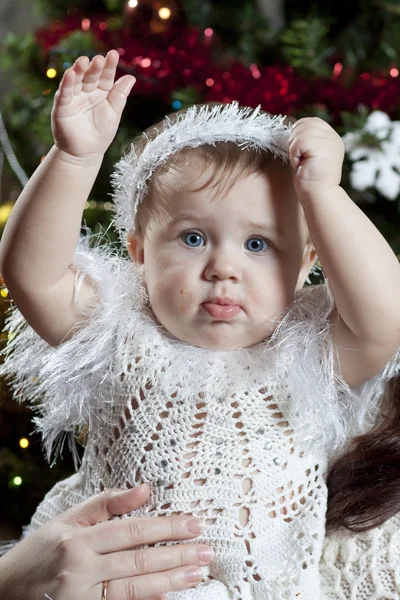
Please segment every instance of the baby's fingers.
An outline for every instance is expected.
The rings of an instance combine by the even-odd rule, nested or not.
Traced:
[[[87,71],[90,64],[90,59],[86,56],[81,56],[76,59],[74,64],[70,69],[76,74],[74,85],[74,95],[78,95],[82,89],[82,81],[84,76]]]
[[[65,71],[65,72],[59,85],[59,87],[54,96],[54,101],[53,110],[60,106],[64,106],[70,103],[73,96],[74,88],[75,77],[75,73],[70,69]]]
[[[66,70],[64,73],[54,98],[54,108],[70,104],[73,98],[76,88],[78,75],[74,64],[74,66]]]
[[[74,65],[65,71],[55,96],[55,103],[59,106],[64,106],[68,104],[72,101],[74,95],[76,95],[82,90],[82,80],[88,68],[89,60],[87,56],[81,56],[75,61]]]
[[[82,88],[83,92],[91,92],[99,87],[99,82],[105,63],[105,58],[100,55],[96,55],[92,60],[90,64],[88,69],[84,73],[82,81]]]
[[[119,60],[119,54],[116,50],[112,50],[107,53],[106,58],[101,55],[96,55],[92,60],[89,67],[84,74],[82,85],[82,90],[85,92],[91,92],[97,88],[103,91],[108,92],[113,87],[116,70]]]
[[[113,109],[118,116],[121,115],[127,101],[127,97],[136,81],[135,77],[129,75],[125,75],[116,82],[111,90],[108,95],[108,100]]]
[[[98,88],[108,92],[113,87],[115,78],[116,70],[119,60],[119,55],[118,51],[114,49],[109,51],[105,58],[100,78],[98,84]]]

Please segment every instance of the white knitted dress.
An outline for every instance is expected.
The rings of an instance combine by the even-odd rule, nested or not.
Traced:
[[[102,300],[82,329],[58,348],[49,347],[27,324],[16,309],[7,324],[12,336],[0,374],[16,377],[13,383],[16,401],[30,402],[39,415],[33,419],[43,438],[49,460],[53,449],[59,453],[65,432],[69,432],[70,448],[77,457],[73,436],[78,427],[89,426],[83,461],[77,473],[55,485],[38,507],[29,525],[24,528],[23,538],[56,515],[107,487],[129,487],[149,482],[152,492],[146,504],[124,517],[187,514],[206,518],[206,531],[194,541],[209,543],[215,551],[215,561],[204,570],[205,581],[192,589],[168,594],[169,600],[316,600],[322,598],[400,598],[399,591],[387,596],[354,595],[347,585],[340,585],[341,574],[347,567],[340,562],[336,541],[326,546],[320,579],[319,564],[323,549],[327,491],[325,481],[329,461],[342,450],[351,436],[369,430],[379,417],[379,400],[385,379],[395,372],[399,358],[397,354],[380,375],[353,391],[333,371],[334,351],[327,322],[334,303],[328,284],[303,288],[270,339],[249,349],[224,352],[194,347],[175,339],[158,323],[149,309],[138,266],[102,247],[89,250],[83,239],[72,263],[77,271],[77,290],[85,272],[98,284]],[[392,578],[399,562],[397,543],[397,561],[390,564]],[[156,544],[193,543],[189,540]]]

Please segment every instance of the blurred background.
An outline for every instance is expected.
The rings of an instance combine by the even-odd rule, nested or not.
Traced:
[[[135,75],[137,82],[130,95],[117,136],[107,152],[100,172],[86,205],[83,223],[93,231],[105,230],[113,243],[117,243],[116,236],[108,227],[110,222],[110,175],[125,142],[166,114],[197,102],[237,100],[241,104],[295,117],[318,116],[330,123],[343,138],[346,148],[342,186],[379,229],[400,259],[400,4],[398,0],[372,0],[368,2],[341,0],[307,1],[295,0],[84,0],[77,2],[62,0],[2,0],[0,8],[0,236],[15,201],[27,180],[52,146],[50,115],[54,95],[64,71],[82,54],[92,57],[116,47],[120,55],[117,78],[127,73]],[[74,472],[73,462],[67,447],[55,463],[45,461],[40,438],[32,423],[32,408],[16,403],[7,382],[0,380],[0,541],[19,537],[23,525],[28,523],[37,505],[54,483]],[[0,294],[1,345],[3,349],[8,335],[4,321],[12,300],[3,284]],[[79,433],[80,455],[84,449],[85,431]]]

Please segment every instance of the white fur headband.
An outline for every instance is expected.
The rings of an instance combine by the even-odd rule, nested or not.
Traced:
[[[115,166],[115,170],[111,176],[113,189],[114,211],[113,225],[119,232],[121,240],[126,240],[126,235],[130,230],[134,230],[135,216],[139,205],[145,196],[148,188],[147,183],[156,169],[164,164],[170,156],[185,147],[193,148],[207,144],[214,145],[218,142],[235,142],[244,150],[248,148],[271,152],[285,162],[289,161],[288,150],[288,140],[292,124],[284,124],[285,116],[279,115],[270,116],[260,112],[260,105],[255,109],[239,106],[237,101],[222,106],[192,106],[186,113],[177,115],[177,121],[173,122],[167,118],[163,127],[153,141],[149,140],[141,155],[137,156],[134,145],[131,144],[129,151]]]

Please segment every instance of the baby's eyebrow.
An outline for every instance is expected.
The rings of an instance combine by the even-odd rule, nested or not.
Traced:
[[[272,233],[278,236],[283,237],[285,236],[285,232],[281,231],[279,228],[274,225],[270,224],[250,222],[248,225],[249,228],[257,230],[264,230],[264,231]]]
[[[277,227],[275,225],[257,222],[244,222],[243,225],[247,228],[256,231],[263,231],[267,233],[282,237],[285,237],[285,232],[282,231]],[[178,215],[171,220],[171,225],[174,225],[183,221],[197,221],[202,218],[201,215],[188,213]]]
[[[199,214],[183,213],[185,214],[174,216],[171,222],[173,224],[178,223],[182,221],[191,220],[197,220],[201,218]]]

